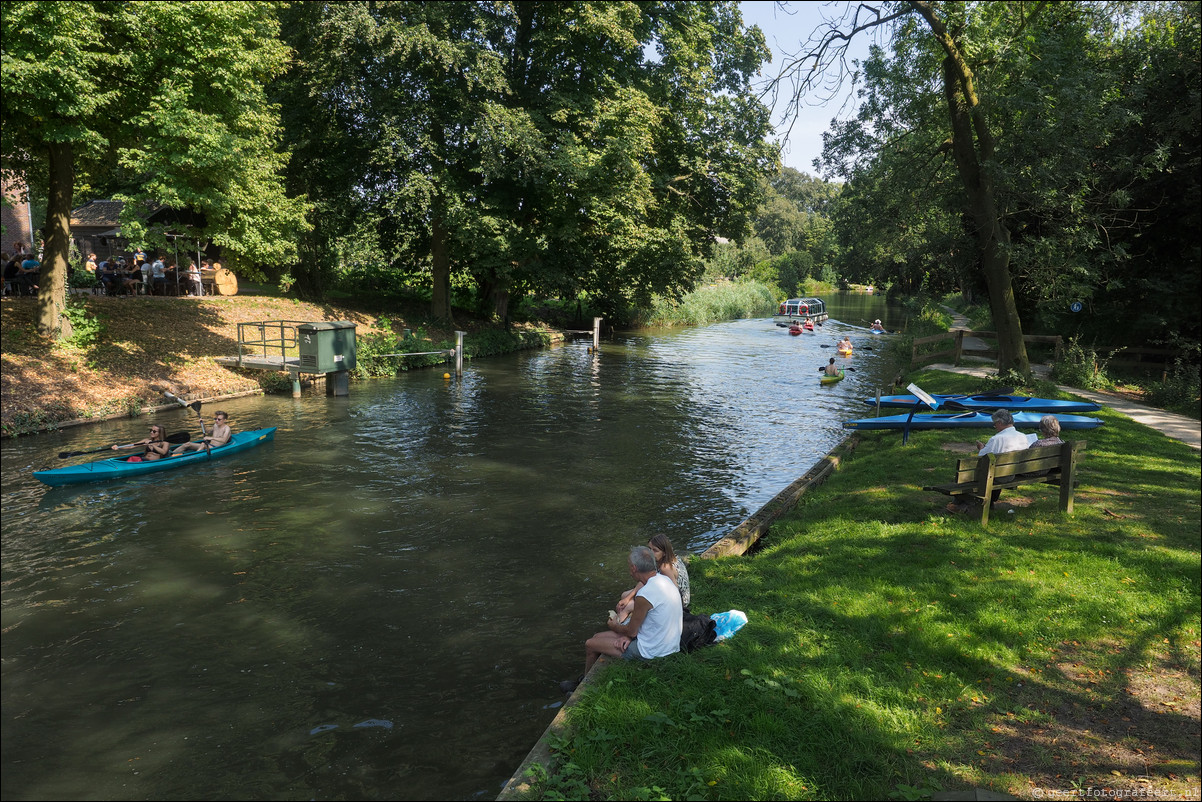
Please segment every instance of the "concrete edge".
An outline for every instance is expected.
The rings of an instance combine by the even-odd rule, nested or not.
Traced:
[[[772,523],[795,506],[800,497],[808,490],[819,485],[837,469],[841,461],[855,449],[859,442],[858,431],[846,437],[810,470],[779,493],[758,511],[735,527],[730,533],[697,557],[708,559],[723,556],[742,556],[769,529]],[[608,658],[602,656],[586,675],[558,712],[534,746],[512,775],[496,798],[498,802],[517,799],[534,788],[526,774],[536,764],[541,764],[550,775],[554,767],[554,759],[551,753],[550,738],[566,729],[567,713],[581,697],[581,692],[598,679],[600,667],[607,663]]]

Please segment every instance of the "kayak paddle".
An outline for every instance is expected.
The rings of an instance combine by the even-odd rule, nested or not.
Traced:
[[[68,451],[59,453],[57,458],[62,459],[71,457],[96,453],[112,450],[112,446],[107,446],[96,449],[79,451]],[[191,441],[191,435],[186,432],[178,432],[170,435],[166,438],[166,442],[173,444],[182,444]],[[137,445],[137,443],[130,443],[123,446],[126,447]]]
[[[201,407],[201,401],[196,401],[189,403],[169,392],[164,391],[164,395],[168,398],[175,401],[184,407],[193,409],[199,415]]]

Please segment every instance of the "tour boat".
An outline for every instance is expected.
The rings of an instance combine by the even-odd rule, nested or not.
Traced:
[[[1079,413],[1096,411],[1102,408],[1098,404],[1086,401],[1064,400],[1008,395],[979,394],[972,395],[930,394],[943,406],[956,409],[986,410],[1003,409],[1014,411],[1026,411],[1052,413]],[[896,395],[882,396],[879,403],[883,407],[898,407],[909,408],[920,402],[913,394]],[[873,406],[877,403],[876,398],[864,398],[864,402]]]
[[[33,476],[45,484],[56,487],[65,485],[126,478],[173,469],[228,456],[254,447],[273,438],[276,427],[234,433],[229,443],[217,448],[194,451],[157,460],[130,462],[130,457],[114,457],[76,465],[33,472]]]
[[[829,319],[824,302],[817,298],[795,298],[781,302],[777,313],[773,315],[773,319],[777,326],[787,327],[792,324],[809,322],[820,324]]]

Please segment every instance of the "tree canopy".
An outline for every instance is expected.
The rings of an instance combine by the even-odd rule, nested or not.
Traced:
[[[675,294],[692,287],[717,236],[742,237],[748,229],[761,193],[759,180],[776,169],[767,112],[747,88],[767,54],[761,32],[744,28],[735,2],[625,2],[421,3],[298,4],[286,12],[284,32],[299,55],[293,69],[277,86],[281,102],[307,111],[286,116],[289,144],[299,152],[354,153],[355,163],[297,159],[289,175],[293,187],[341,211],[317,222],[314,248],[330,255],[352,253],[351,239],[369,243],[390,270],[430,281],[433,315],[449,320],[451,286],[472,285],[486,310],[503,319],[511,298],[533,293],[588,296],[611,317],[654,293]],[[318,287],[322,276],[297,279]]]
[[[156,232],[145,224],[145,209],[166,206],[188,211],[195,222],[189,234],[222,246],[228,254],[249,264],[278,262],[292,257],[296,233],[304,227],[305,201],[284,195],[281,171],[287,155],[279,149],[278,113],[267,101],[262,87],[286,67],[288,53],[278,36],[277,3],[101,2],[64,3],[24,1],[4,3],[2,58],[3,91],[0,149],[5,174],[19,176],[47,201],[44,254],[39,296],[39,330],[48,334],[61,331],[70,238],[69,218],[77,190],[118,189],[116,196],[127,201],[123,215],[123,235],[149,246],[161,241],[162,227]]]

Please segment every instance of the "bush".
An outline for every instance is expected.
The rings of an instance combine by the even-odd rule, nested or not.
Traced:
[[[1200,417],[1202,410],[1200,406],[1200,373],[1198,364],[1187,364],[1179,357],[1173,367],[1162,381],[1154,384],[1147,388],[1149,402],[1158,407],[1194,417]]]
[[[678,301],[658,298],[642,323],[653,326],[700,326],[720,321],[769,314],[776,309],[778,301],[770,286],[754,281],[722,282],[695,290]]]
[[[1068,341],[1053,367],[1052,376],[1057,382],[1078,388],[1095,390],[1109,388],[1114,384],[1106,372],[1107,363],[1119,349],[1109,352],[1104,357],[1099,355],[1093,347],[1086,347],[1081,344],[1078,337],[1072,337]]]

